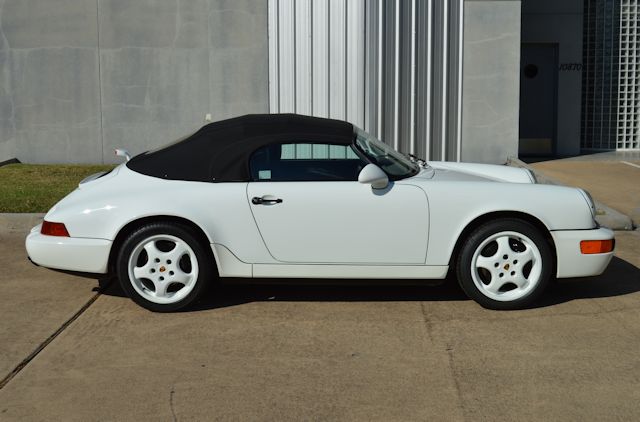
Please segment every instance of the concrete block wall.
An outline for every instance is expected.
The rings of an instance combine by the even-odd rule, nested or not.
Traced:
[[[255,112],[268,112],[268,67],[267,0],[0,0],[0,161],[16,157],[26,163],[107,163],[120,161],[112,155],[114,147],[124,147],[134,154],[160,146],[200,128],[206,113],[211,113],[214,120]]]
[[[461,160],[501,164],[506,162],[508,157],[518,157],[519,104],[520,33],[521,29],[521,0],[465,0],[464,29],[462,139]]]

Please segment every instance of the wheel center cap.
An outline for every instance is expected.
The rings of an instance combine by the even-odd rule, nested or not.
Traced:
[[[504,269],[507,271],[509,270],[510,266],[508,263],[504,265]]]
[[[162,265],[159,269],[160,272],[165,272],[166,270],[167,269],[163,266]]]

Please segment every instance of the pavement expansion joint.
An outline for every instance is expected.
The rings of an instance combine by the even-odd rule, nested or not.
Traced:
[[[174,398],[175,390],[174,386],[172,386],[170,392],[170,401],[169,399],[170,408],[172,415],[173,421],[176,422],[178,421],[174,406]]]
[[[110,280],[98,289],[96,294],[91,297],[85,304],[68,319],[54,332],[46,339],[41,343],[7,375],[0,381],[0,391],[18,374],[41,352],[57,337],[86,311],[102,294],[111,284],[111,280]]]

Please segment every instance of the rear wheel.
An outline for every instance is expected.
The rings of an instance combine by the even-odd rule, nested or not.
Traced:
[[[117,271],[121,286],[131,299],[147,309],[158,312],[170,312],[185,308],[200,298],[213,275],[213,258],[211,253],[203,246],[194,232],[186,226],[164,223],[154,223],[142,227],[134,232],[124,241],[117,260]]]
[[[536,227],[525,221],[514,219],[504,219],[482,225],[473,231],[463,246],[457,262],[457,272],[459,283],[467,295],[485,308],[505,310],[527,307],[540,297],[551,279],[553,267],[553,258],[550,246],[545,238]]]

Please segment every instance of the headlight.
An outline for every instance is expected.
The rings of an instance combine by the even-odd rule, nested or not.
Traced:
[[[596,210],[595,203],[592,197],[586,190],[582,189],[578,189],[581,193],[585,199],[591,211],[592,216],[595,220],[596,213]]]

